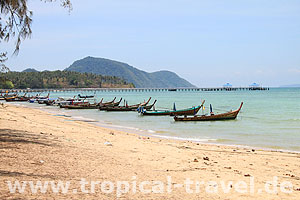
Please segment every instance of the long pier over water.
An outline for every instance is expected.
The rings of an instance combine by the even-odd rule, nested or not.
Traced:
[[[0,89],[1,93],[8,92],[28,92],[26,93],[35,92],[41,93],[46,92],[74,92],[78,91],[87,92],[178,92],[176,91],[180,92],[195,91],[193,92],[202,91],[232,91],[253,90],[269,90],[269,88],[267,87],[218,87],[214,88],[69,88],[49,89]]]

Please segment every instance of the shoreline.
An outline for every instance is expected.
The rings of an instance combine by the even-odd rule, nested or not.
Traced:
[[[109,181],[126,180],[132,181],[132,176],[139,180],[159,180],[165,183],[167,175],[172,177],[172,185],[183,182],[188,178],[206,181],[244,181],[249,182],[249,178],[254,177],[256,187],[261,188],[274,176],[278,177],[278,185],[289,180],[292,184],[291,193],[287,194],[279,191],[275,194],[263,193],[248,194],[235,192],[210,194],[201,189],[200,193],[188,193],[182,188],[174,188],[174,192],[170,193],[151,194],[135,193],[137,194],[125,193],[120,196],[126,199],[139,199],[143,198],[160,199],[249,199],[298,199],[300,192],[299,153],[257,150],[239,147],[232,147],[206,143],[202,144],[188,141],[178,141],[170,139],[154,138],[97,126],[92,123],[79,121],[70,121],[68,117],[60,116],[55,116],[45,111],[37,109],[10,105],[5,104],[6,108],[0,108],[2,114],[0,119],[1,127],[0,141],[1,147],[0,178],[0,197],[5,199],[10,198],[19,198],[34,199],[40,197],[67,199],[72,198],[95,198],[116,199],[116,194],[93,193],[83,194],[54,194],[50,192],[33,194],[28,191],[22,194],[10,194],[5,182],[17,180],[23,181],[30,180],[70,180],[77,183],[82,178],[89,180]]]
[[[300,154],[300,151],[288,149],[280,148],[265,147],[257,146],[252,146],[245,144],[229,144],[219,143],[217,142],[220,139],[200,139],[198,140],[196,139],[165,135],[160,135],[154,131],[156,133],[152,133],[147,130],[142,129],[135,127],[126,127],[121,125],[111,124],[107,124],[104,122],[100,122],[91,118],[89,118],[83,117],[79,115],[80,116],[67,116],[74,121],[80,121],[104,128],[120,131],[126,133],[134,134],[138,136],[148,137],[162,139],[178,141],[185,141],[202,144],[207,144],[212,145],[229,147],[234,148],[244,148],[249,150],[256,149],[254,150],[259,150],[275,152],[284,152]],[[40,110],[50,114],[54,114],[54,112],[51,112],[43,107],[39,108],[33,107],[28,106],[28,104],[20,104],[16,105],[12,104],[8,104],[6,105],[20,106]],[[75,119],[79,117],[84,118],[81,120],[77,119]],[[216,141],[216,142],[209,142],[209,140],[211,140]],[[202,140],[208,140],[206,141],[200,141]]]

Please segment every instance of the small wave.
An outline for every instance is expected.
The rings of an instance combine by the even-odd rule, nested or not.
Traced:
[[[235,140],[225,139],[217,139],[216,142],[231,142]]]
[[[152,133],[156,133],[156,131],[152,130],[147,130],[147,132]]]
[[[73,116],[72,119],[77,121],[90,122],[99,122],[93,119],[87,118],[80,116]]]
[[[210,139],[212,138],[208,139],[192,138],[177,137],[175,136],[166,136],[154,134],[151,135],[154,137],[155,137],[167,139],[181,140],[186,141],[201,142],[217,141],[215,140],[217,139]]]
[[[156,131],[156,133],[167,133],[167,131],[165,131],[159,130],[161,131]]]
[[[135,127],[131,127],[125,126],[115,125],[110,122],[111,123],[106,123],[109,124],[110,127],[113,127],[123,129],[127,129],[132,130],[141,131],[141,129]]]
[[[59,116],[68,117],[72,117],[70,115],[60,114],[56,114],[52,116]]]

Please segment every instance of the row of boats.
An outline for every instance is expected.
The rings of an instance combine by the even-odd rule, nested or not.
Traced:
[[[212,106],[210,104],[210,114],[202,115],[197,115],[200,109],[204,110],[204,105],[205,101],[202,101],[201,105],[179,110],[176,109],[175,102],[172,110],[159,110],[155,109],[156,100],[150,105],[151,97],[146,101],[132,105],[128,105],[127,101],[126,101],[121,98],[116,102],[116,97],[112,100],[107,102],[103,102],[103,97],[99,103],[90,103],[89,99],[94,98],[94,96],[83,96],[79,94],[78,97],[68,98],[69,99],[59,98],[50,98],[50,93],[46,96],[42,96],[38,95],[34,96],[26,96],[26,94],[21,96],[17,94],[0,94],[0,100],[4,100],[8,102],[12,102],[16,101],[25,102],[44,104],[50,106],[58,106],[65,109],[97,109],[110,112],[112,111],[119,112],[131,111],[135,111],[145,116],[173,116],[175,121],[206,121],[225,120],[236,119],[237,116],[242,108],[243,102],[242,102],[237,110],[231,111],[224,113],[218,114],[214,114],[212,110]],[[120,106],[122,99],[124,102],[124,106]]]

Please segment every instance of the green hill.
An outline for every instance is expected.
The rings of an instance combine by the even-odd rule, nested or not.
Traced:
[[[125,63],[120,62],[102,58],[87,57],[80,60],[75,61],[71,66],[65,69],[67,71],[76,71],[81,73],[85,72],[104,75],[120,77],[124,79],[128,82],[132,83],[138,88],[157,88],[161,87],[163,88],[182,87],[196,87],[190,83],[182,78],[181,78],[176,74],[172,72],[168,71],[161,71],[150,73],[140,70],[129,65]]]
[[[0,88],[21,88],[19,89],[28,88],[36,88],[34,89],[43,88],[103,88],[127,88],[134,87],[134,84],[128,83],[124,80],[118,77],[109,76],[105,76],[89,73],[83,73],[68,71],[61,71],[56,71],[31,72],[14,72],[2,73],[0,77]]]

